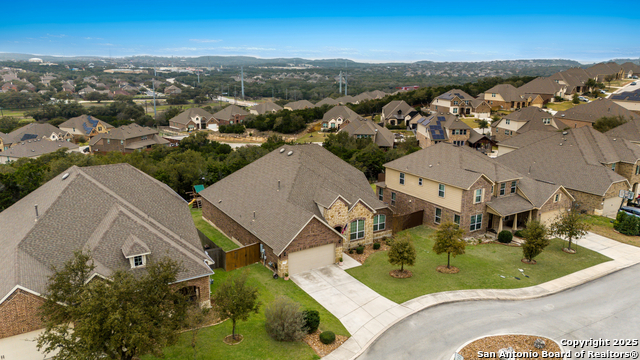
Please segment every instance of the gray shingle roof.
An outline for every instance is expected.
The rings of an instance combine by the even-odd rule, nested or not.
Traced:
[[[569,127],[559,119],[554,119],[556,127],[552,124],[544,124],[543,119],[550,119],[554,117],[553,115],[537,107],[531,106],[517,110],[502,118],[520,122],[525,122],[525,124],[516,131],[519,134],[534,130],[547,131],[557,131]]]
[[[523,93],[532,94],[542,94],[553,95],[560,90],[565,87],[548,78],[543,77],[539,77],[525,84],[517,89]]]
[[[289,108],[292,110],[299,110],[309,108],[314,108],[312,107],[316,106],[307,100],[298,100],[300,101],[291,102],[284,105],[284,108]]]
[[[356,113],[352,110],[346,106],[340,105],[341,106],[336,106],[332,108],[324,114],[322,122],[327,122],[333,119],[340,117],[344,120],[352,120],[361,119],[361,116]]]
[[[459,89],[452,89],[438,96],[438,98],[446,100],[451,100],[455,97],[457,97],[461,99],[462,100],[467,100],[471,101],[476,99],[475,98],[463,91]]]
[[[245,116],[249,114],[249,113],[240,107],[236,105],[232,104],[219,111],[212,115],[216,119],[229,121],[230,120],[236,115],[243,115]]]
[[[44,137],[49,137],[53,134],[55,134],[59,137],[63,137],[67,135],[67,132],[47,123],[31,123],[17,129],[6,135],[8,139],[11,143],[15,143],[39,138],[40,140]]]
[[[87,136],[94,127],[93,123],[97,120],[103,123],[106,128],[113,128],[113,126],[95,117],[88,115],[82,115],[77,117],[71,118],[58,126],[61,128],[70,129],[74,128],[79,130],[77,131],[84,131]]]
[[[316,107],[320,107],[324,105],[329,105],[334,106],[339,105],[339,102],[334,99],[330,98],[325,98],[315,104]]]
[[[383,147],[392,148],[394,145],[395,138],[393,133],[389,129],[382,127],[370,120],[357,117],[351,121],[340,131],[344,131],[348,133],[352,136],[363,135],[371,135],[373,140],[378,146]]]
[[[515,102],[524,101],[523,93],[512,85],[510,84],[499,84],[486,91],[485,90],[485,94],[489,94],[494,93],[500,94],[504,100],[504,101],[509,102],[513,101]]]
[[[279,106],[279,105],[269,101],[262,103],[254,106],[249,109],[256,111],[260,115],[264,114],[268,112],[275,112],[279,111],[283,109],[283,107]]]
[[[625,139],[635,142],[640,142],[640,120],[633,120],[612,129],[605,133],[609,137]]]
[[[404,117],[416,110],[409,105],[403,100],[395,100],[390,102],[382,108],[382,113],[387,117],[396,116],[400,111],[401,116]]]
[[[70,142],[64,141],[63,140],[53,141],[40,139],[36,140],[30,140],[16,144],[6,150],[0,152],[0,156],[5,156],[14,159],[26,157],[36,157],[56,151],[62,148],[66,148],[69,150],[77,150],[79,146]]]
[[[182,263],[183,270],[178,274],[178,281],[204,276],[213,273],[203,261],[208,258],[203,249],[186,202],[167,186],[127,164],[117,164],[80,168],[73,166],[4,211],[0,215],[0,256],[3,260],[3,267],[0,273],[0,299],[4,298],[17,284],[40,294],[44,292],[52,266],[58,267],[73,257],[73,252],[81,249],[90,251],[97,265],[96,272],[106,277],[116,270],[130,268],[129,262],[122,253],[122,248],[130,236],[135,236],[148,247],[151,253],[148,259],[157,261],[166,255]],[[39,206],[36,222],[35,205]]]
[[[208,120],[215,116],[203,109],[199,108],[190,108],[177,115],[169,120],[170,121],[178,123],[183,125],[187,125],[191,120],[197,116],[201,118],[204,118]]]
[[[599,99],[579,105],[567,110],[557,112],[554,118],[561,119],[575,120],[592,123],[603,117],[612,117],[621,116],[627,119],[640,119],[640,115],[636,114],[608,99],[604,98],[599,98]]]
[[[356,169],[319,145],[284,145],[200,192],[201,196],[230,217],[273,249],[276,254],[280,254],[300,231],[314,216],[324,222],[317,205],[330,206],[340,194],[352,207],[360,199],[374,209],[386,208],[386,205],[379,201],[362,172]]]
[[[144,127],[137,124],[132,124],[130,125],[126,125],[111,129],[106,133],[101,133],[91,139],[89,143],[92,146],[96,144],[98,140],[102,139],[106,139],[125,140],[142,136],[158,135],[158,131],[154,129],[148,127]]]
[[[515,214],[531,210],[535,208],[532,203],[527,200],[520,195],[516,194],[517,195],[506,196],[495,198],[490,202],[486,204],[502,216],[504,216]]]

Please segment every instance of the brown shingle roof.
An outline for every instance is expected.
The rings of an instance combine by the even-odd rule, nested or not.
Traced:
[[[485,94],[489,94],[494,93],[500,94],[504,100],[504,101],[509,102],[513,101],[518,102],[524,101],[523,97],[523,93],[512,85],[510,84],[499,84],[486,91],[485,90]]]
[[[583,104],[579,105],[567,110],[557,112],[554,118],[562,120],[563,119],[573,120],[593,123],[597,120],[603,117],[614,117],[621,116],[629,120],[634,119],[632,120],[640,119],[640,115],[638,115],[608,99],[604,98],[599,98],[599,99]]]
[[[193,118],[197,116],[201,118],[204,118],[208,120],[215,116],[203,109],[199,108],[190,108],[177,115],[169,120],[170,121],[178,123],[183,125],[187,125],[191,120]]]
[[[236,105],[232,104],[219,111],[214,114],[213,115],[214,118],[220,120],[224,120],[228,121],[232,120],[235,115],[245,115],[243,116],[249,115],[249,113],[240,107]]]

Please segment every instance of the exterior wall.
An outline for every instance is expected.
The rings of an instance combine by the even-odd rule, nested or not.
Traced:
[[[542,214],[559,210],[566,210],[570,209],[573,203],[571,199],[562,189],[558,189],[537,212],[536,219],[540,220]],[[554,202],[556,194],[560,194],[560,198],[558,202]]]
[[[416,138],[420,147],[424,149],[432,145],[432,143],[431,139],[426,136],[425,134],[420,131],[421,128],[425,128],[422,126],[418,126],[418,130],[416,132]]]
[[[400,172],[394,169],[386,168],[385,174],[386,185],[389,189],[419,198],[434,204],[451,210],[457,212],[461,212],[461,203],[463,190],[449,185],[445,185],[445,198],[438,197],[439,183],[425,178],[423,178],[423,186],[418,185],[419,181],[419,177],[405,172],[405,185],[399,185],[399,176]],[[433,166],[438,166],[435,160]]]
[[[452,134],[452,130],[447,130],[449,139],[447,142],[449,143],[453,143],[455,141],[464,141],[466,145],[467,144],[470,136],[470,131],[475,131],[472,129],[467,129],[467,134],[463,134],[455,135]]]
[[[492,184],[485,178],[481,177],[471,186],[469,190],[463,192],[462,201],[462,207],[460,227],[464,229],[467,234],[483,233],[486,231],[488,224],[488,216],[486,203],[490,202],[493,198],[491,191]],[[480,230],[470,231],[471,215],[482,214],[482,223]],[[478,188],[483,190],[483,197],[482,201],[478,203],[474,203],[475,199],[475,192]]]
[[[258,238],[243,227],[234,220],[225,214],[207,200],[202,198],[202,212],[203,218],[210,221],[224,234],[228,237],[235,239],[244,245],[248,245],[261,242]]]
[[[585,210],[590,214],[602,215],[604,200],[611,198],[617,198],[620,190],[629,190],[629,185],[625,182],[617,182],[619,183],[612,184],[604,196],[595,195],[571,189],[567,189],[575,199],[575,201],[581,210]]]
[[[40,329],[44,327],[40,319],[39,312],[39,307],[44,303],[44,299],[21,289],[16,289],[0,306],[0,338],[13,336]]]
[[[636,166],[640,166],[640,160],[636,164],[632,164],[624,163],[620,162],[616,164],[616,172],[627,179],[632,186],[636,183],[640,183],[640,175],[636,175]]]
[[[177,283],[173,285],[174,289],[178,290],[178,289],[189,286],[194,286],[198,288],[199,292],[199,302],[202,307],[207,307],[211,306],[210,295],[210,285],[209,276],[205,276],[198,278],[189,280]]]
[[[325,218],[329,225],[335,228],[339,226],[341,228],[345,241],[344,247],[347,249],[356,247],[361,245],[365,245],[373,243],[374,238],[379,238],[391,235],[391,218],[389,209],[385,214],[384,210],[378,213],[386,215],[386,219],[385,230],[381,231],[373,232],[373,222],[374,212],[366,206],[361,203],[356,204],[350,211],[346,203],[339,199],[333,206],[325,211]],[[365,219],[365,235],[363,239],[351,241],[350,238],[351,222],[360,219]]]
[[[121,139],[108,139],[104,138],[97,141],[96,144],[91,147],[92,152],[102,152],[119,151],[125,153],[134,152],[131,150],[127,150],[126,147],[128,145],[142,140],[142,136],[138,136],[138,137],[126,139],[121,143]],[[150,135],[145,135],[149,138],[155,136],[152,134]]]

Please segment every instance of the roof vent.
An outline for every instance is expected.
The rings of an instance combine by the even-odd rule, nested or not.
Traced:
[[[285,151],[285,148],[281,148],[279,152],[282,153]]]
[[[220,199],[218,203],[222,203],[222,199]]]
[[[70,175],[69,173],[66,173],[62,176],[62,180],[66,180],[69,176]]]
[[[613,137],[613,141],[616,141],[618,139],[614,138]]]
[[[565,114],[563,114],[560,116],[565,117]]]
[[[567,131],[562,131],[564,132],[561,134],[566,135],[569,133]]]
[[[430,169],[432,166],[432,164],[429,164]]]
[[[287,154],[287,156],[291,156],[293,153],[293,151],[289,151]]]
[[[560,143],[559,146],[562,146],[563,144],[564,143]]]

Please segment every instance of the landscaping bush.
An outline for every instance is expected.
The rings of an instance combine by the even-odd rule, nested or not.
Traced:
[[[349,249],[348,253],[349,251],[349,254],[353,254],[353,249]]]
[[[380,243],[374,243],[373,245],[373,249],[376,250],[380,249],[381,245]]]
[[[315,310],[307,310],[303,312],[303,314],[306,328],[308,333],[314,333],[318,328],[320,323],[320,319],[319,312]]]
[[[625,212],[621,211],[619,211],[616,216],[616,218],[614,222],[613,223],[613,228],[617,231],[619,232],[620,230],[620,226],[627,214]]]
[[[504,230],[500,232],[498,236],[498,240],[500,243],[504,243],[507,244],[511,242],[513,237],[513,235],[510,231],[506,230]]]
[[[514,234],[514,236],[522,238],[526,237],[524,235],[524,234],[523,230],[517,230]]]
[[[286,297],[281,296],[277,298],[265,309],[266,327],[267,332],[275,341],[299,341],[305,336],[305,320],[304,315],[299,309],[299,304]]]
[[[388,237],[384,239],[385,242],[387,246],[392,246],[394,242],[394,239],[390,237]]]
[[[325,331],[321,333],[319,337],[322,343],[327,345],[333,343],[335,340],[335,335],[333,332],[329,331]]]
[[[638,235],[639,231],[639,218],[631,215],[625,214],[623,220],[619,226],[619,232],[625,235],[634,236]]]
[[[356,249],[356,253],[359,254],[363,254],[364,252],[364,248],[365,250],[364,246],[358,246]]]

